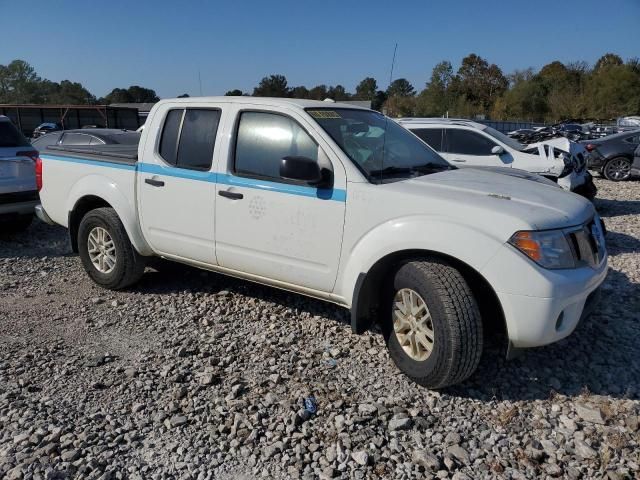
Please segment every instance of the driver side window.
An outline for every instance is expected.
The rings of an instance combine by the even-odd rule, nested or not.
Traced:
[[[274,181],[282,182],[283,180],[280,176],[280,164],[283,157],[290,156],[303,156],[318,162],[318,146],[302,127],[292,119],[284,115],[261,112],[241,112],[238,126],[235,151],[234,168],[235,173],[240,176],[263,178]]]

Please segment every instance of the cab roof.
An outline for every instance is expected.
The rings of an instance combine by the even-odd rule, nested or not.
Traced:
[[[168,103],[182,103],[186,104],[195,103],[228,103],[257,105],[274,106],[281,106],[296,107],[301,109],[312,108],[339,108],[365,110],[370,110],[353,104],[336,102],[327,100],[322,101],[314,100],[273,97],[232,96],[213,96],[211,97],[194,97],[167,99],[162,100],[157,104]]]

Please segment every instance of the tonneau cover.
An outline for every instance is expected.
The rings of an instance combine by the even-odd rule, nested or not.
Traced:
[[[114,162],[118,163],[135,164],[138,158],[138,145],[133,145],[112,144],[108,145],[92,145],[88,146],[84,145],[75,146],[71,145],[66,146],[62,145],[55,145],[47,146],[42,153],[46,155],[48,153],[52,155],[62,155],[77,158],[84,158],[96,161]]]

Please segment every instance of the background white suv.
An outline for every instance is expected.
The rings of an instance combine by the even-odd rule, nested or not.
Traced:
[[[576,151],[568,140],[562,139],[563,143],[552,140],[530,145],[524,145],[490,127],[470,120],[438,118],[408,118],[397,120],[402,125],[428,144],[449,162],[459,167],[503,167],[520,169],[549,178],[565,189],[593,199],[597,190],[587,169],[585,158]]]

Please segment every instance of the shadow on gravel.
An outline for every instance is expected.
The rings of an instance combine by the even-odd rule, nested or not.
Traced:
[[[522,356],[511,361],[506,361],[504,344],[490,338],[477,373],[463,384],[444,390],[451,395],[482,400],[499,399],[518,400],[547,399],[555,392],[569,396],[577,395],[588,392],[619,398],[640,398],[640,343],[636,340],[640,331],[640,320],[637,313],[640,309],[640,285],[629,281],[623,273],[610,269],[601,301],[593,314],[578,325],[573,334],[558,343],[525,351]]]
[[[50,226],[34,218],[33,224],[26,231],[15,234],[0,233],[0,258],[7,258],[50,257],[74,255],[71,250],[66,229],[59,226]]]
[[[216,294],[222,291],[239,294],[244,296],[278,304],[283,307],[301,310],[313,316],[319,315],[350,326],[350,320],[347,310],[333,304],[301,295],[216,273],[161,259],[154,259],[150,266],[152,270],[148,270],[139,282],[131,290],[141,293],[152,294],[158,294],[175,293],[181,291],[200,293]]]
[[[620,216],[640,214],[640,201],[626,200],[616,200],[596,198],[594,204],[601,217],[606,218]]]
[[[611,256],[625,253],[635,253],[640,252],[640,239],[633,236],[617,232],[608,231],[606,241],[607,250]]]

